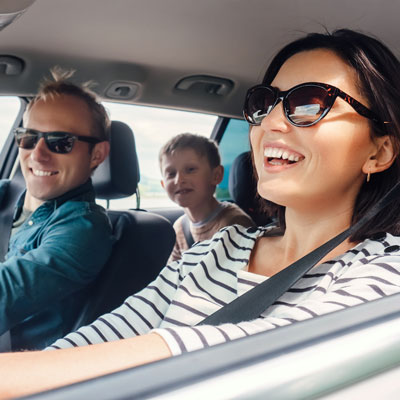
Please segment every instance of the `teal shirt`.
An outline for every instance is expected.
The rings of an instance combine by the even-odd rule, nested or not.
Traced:
[[[47,201],[34,211],[10,239],[8,252],[4,262],[0,264],[0,335],[10,329],[12,349],[41,349],[68,333],[79,312],[85,297],[85,290],[98,274],[110,256],[113,242],[111,225],[103,208],[95,203],[93,185],[90,181],[56,199]],[[0,181],[0,206],[4,194],[9,181]],[[16,204],[15,215],[20,213],[24,200],[24,193]]]

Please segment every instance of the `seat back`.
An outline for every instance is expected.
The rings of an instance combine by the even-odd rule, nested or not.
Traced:
[[[231,166],[229,174],[229,193],[234,202],[250,216],[257,225],[264,225],[272,222],[271,218],[265,216],[261,210],[261,200],[257,193],[257,183],[253,168],[251,156],[251,152],[247,151],[237,156]]]
[[[111,256],[99,275],[87,290],[87,299],[75,324],[71,329],[74,330],[91,322],[99,316],[116,308],[129,296],[135,293],[143,288],[154,279],[165,265],[175,242],[175,232],[171,224],[164,217],[142,210],[106,210],[113,226],[113,232],[116,240]],[[137,187],[140,177],[133,133],[127,124],[117,121],[113,121],[111,127],[110,154],[103,164],[98,167],[92,178],[97,198],[110,200],[131,195],[137,191]]]
[[[83,306],[80,314],[71,330],[75,330],[83,325],[87,325],[103,314],[111,311],[123,303],[127,297],[139,291],[155,279],[160,271],[165,265],[175,242],[175,233],[170,223],[165,218],[148,212],[131,210],[119,211],[109,210],[108,214],[113,225],[113,230],[117,239],[111,256],[99,275],[88,290],[87,301]]]
[[[118,121],[112,121],[110,132],[110,153],[103,163],[98,166],[92,177],[93,184],[95,189],[97,198],[107,200],[123,198],[136,193],[138,184],[140,180],[140,173],[134,136],[130,127],[125,123]]]

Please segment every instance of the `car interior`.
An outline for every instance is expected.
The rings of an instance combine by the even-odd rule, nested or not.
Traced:
[[[12,184],[19,188],[23,186],[12,130],[21,125],[25,108],[52,67],[56,65],[76,71],[72,79],[78,83],[91,81],[95,92],[109,107],[120,106],[128,114],[149,112],[150,118],[129,123],[111,112],[110,155],[92,176],[97,199],[107,209],[117,241],[110,258],[99,276],[87,289],[87,300],[71,331],[112,310],[153,280],[166,263],[175,242],[173,223],[184,212],[178,206],[159,202],[146,205],[145,198],[152,196],[148,176],[154,176],[151,182],[160,191],[158,166],[149,167],[146,160],[151,157],[157,163],[157,151],[166,140],[165,131],[174,132],[176,122],[169,116],[160,122],[156,112],[165,111],[188,113],[188,119],[208,118],[210,126],[205,134],[219,143],[225,172],[224,180],[217,190],[217,198],[237,203],[260,226],[270,222],[260,210],[261,200],[257,197],[248,139],[248,125],[243,119],[242,110],[246,90],[261,81],[266,67],[273,56],[284,44],[308,32],[347,27],[377,36],[400,57],[398,14],[400,3],[389,0],[324,1],[318,0],[204,0],[200,1],[166,0],[0,0],[0,96],[5,102],[17,101],[15,109],[11,114],[3,105],[8,124],[3,125],[0,112],[0,179],[12,179]],[[28,397],[46,399],[89,398],[105,399],[142,398],[237,398],[351,398],[372,392],[370,377],[376,379],[374,386],[388,398],[399,388],[400,345],[399,334],[400,318],[399,295],[283,328],[277,332],[267,332],[212,348]],[[250,390],[251,375],[261,376],[266,369],[275,372],[259,386]],[[323,354],[337,354],[337,361],[324,365]],[[279,368],[284,362],[297,367],[288,372]],[[198,128],[180,126],[177,134]],[[314,386],[309,378],[318,374],[319,384]],[[314,370],[306,363],[310,359],[320,370]],[[350,350],[345,354],[338,350],[344,345]],[[151,156],[146,153],[148,147],[152,148]]]

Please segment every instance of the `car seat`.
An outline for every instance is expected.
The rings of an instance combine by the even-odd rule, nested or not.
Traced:
[[[129,296],[139,291],[154,279],[165,265],[175,242],[175,232],[169,221],[162,216],[138,209],[112,210],[107,209],[107,213],[113,226],[113,232],[116,239],[111,256],[99,275],[87,290],[87,299],[75,324],[71,329],[74,330],[83,325],[90,323],[99,316],[116,308]],[[109,200],[129,196],[137,192],[137,186],[140,178],[139,167],[133,133],[129,126],[119,121],[112,121],[110,140],[110,153],[106,160],[96,169],[92,179],[97,198]]]

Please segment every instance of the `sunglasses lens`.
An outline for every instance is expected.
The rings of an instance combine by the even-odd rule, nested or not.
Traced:
[[[17,144],[20,148],[27,149],[33,149],[37,143],[38,141],[38,135],[34,133],[24,132],[20,132],[16,131],[15,137]]]
[[[55,152],[53,153],[65,154],[71,152],[74,142],[74,137],[66,134],[58,133],[50,133],[46,135],[46,143],[50,151]]]
[[[245,106],[244,113],[248,122],[254,125],[259,125],[265,116],[269,114],[273,108],[276,100],[276,96],[273,90],[267,87],[261,87],[253,89],[249,92]]]
[[[331,90],[316,86],[303,86],[294,90],[288,94],[285,106],[288,118],[297,125],[302,126],[309,126],[323,117],[329,110],[332,104],[332,92]]]

